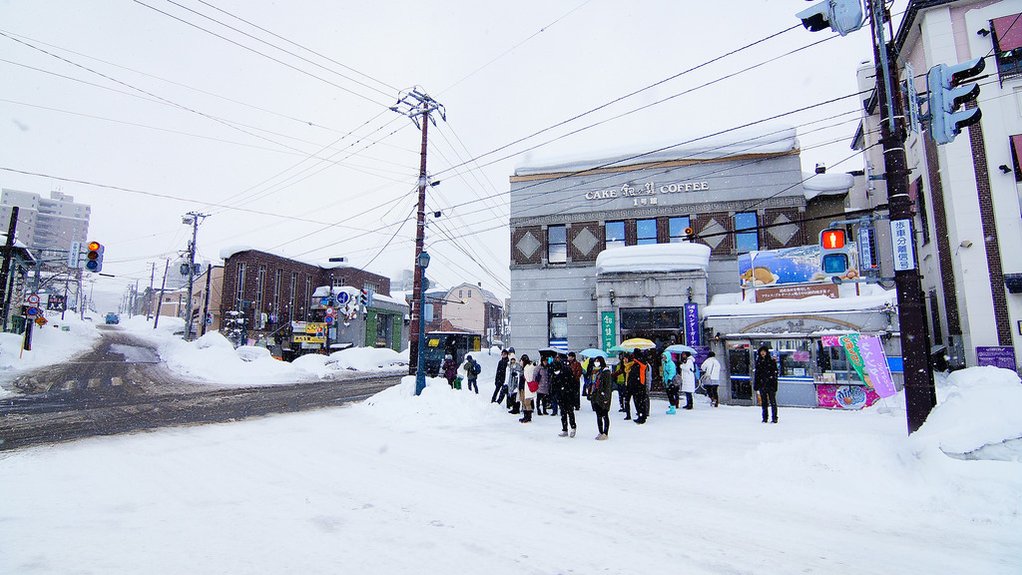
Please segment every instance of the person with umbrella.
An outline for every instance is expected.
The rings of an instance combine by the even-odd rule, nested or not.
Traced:
[[[681,382],[680,391],[685,394],[686,400],[686,404],[683,409],[689,410],[693,409],[693,394],[695,391],[695,360],[689,351],[682,352],[679,368]]]
[[[559,354],[557,358],[551,365],[551,394],[560,406],[562,429],[561,437],[575,437],[576,428],[574,403],[578,396],[577,388],[571,383],[573,375],[566,354]],[[571,429],[569,434],[569,424]]]

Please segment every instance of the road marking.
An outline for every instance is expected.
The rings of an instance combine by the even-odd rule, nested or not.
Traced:
[[[110,381],[112,386],[119,386],[123,385],[123,381],[122,378],[118,377],[112,377]]]
[[[65,391],[71,391],[75,389],[77,381],[73,380],[68,380],[63,384],[62,389]]]
[[[88,380],[88,382],[87,387],[90,389],[94,389],[99,387],[101,384],[101,380],[98,378],[92,378]]]

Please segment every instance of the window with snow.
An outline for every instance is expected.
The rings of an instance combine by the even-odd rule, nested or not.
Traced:
[[[613,222],[606,222],[605,227],[605,249],[609,249],[618,247],[622,247],[626,245],[625,234],[625,223],[622,221],[615,221]]]
[[[636,220],[636,229],[637,245],[657,244],[657,228],[655,219]]]
[[[734,214],[734,223],[736,246],[736,253],[742,253],[759,250],[758,235],[758,217],[756,212],[743,212]]]
[[[549,226],[547,230],[547,261],[551,264],[564,264],[567,260],[567,250],[566,227],[562,225],[557,226]]]

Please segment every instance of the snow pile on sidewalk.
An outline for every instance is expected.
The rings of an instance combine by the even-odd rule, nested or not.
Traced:
[[[22,351],[24,336],[20,334],[0,333],[0,383],[6,383],[26,371],[65,361],[78,354],[89,350],[100,337],[95,325],[89,321],[83,321],[69,313],[63,321],[56,314],[44,327],[34,326],[32,334],[32,351]],[[9,395],[9,391],[0,386],[0,396]]]
[[[465,385],[459,390],[452,389],[445,378],[425,377],[426,386],[420,396],[415,395],[416,377],[410,375],[402,378],[401,384],[378,393],[355,408],[374,417],[378,422],[390,428],[405,429],[472,427],[492,425],[509,425],[512,419],[506,412],[489,403],[489,393],[485,397],[486,401],[481,400],[482,396],[469,391]]]
[[[948,454],[974,458],[1013,459],[1022,461],[1022,385],[1017,373],[1007,370],[988,366],[970,368],[954,372],[945,378],[938,379],[938,404],[929,415],[926,422],[912,437],[915,446],[920,449],[935,447]]]

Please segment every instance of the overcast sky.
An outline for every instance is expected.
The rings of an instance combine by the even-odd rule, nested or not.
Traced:
[[[414,205],[420,134],[407,118],[388,110],[402,89],[419,86],[446,106],[447,120],[430,129],[429,171],[442,183],[429,191],[428,204],[444,214],[427,229],[432,275],[445,286],[471,280],[506,297],[509,273],[508,178],[519,163],[625,149],[647,150],[665,142],[680,142],[856,92],[855,68],[871,55],[867,28],[844,37],[799,28],[463,167],[449,168],[798,23],[794,14],[809,5],[799,0],[708,2],[590,0],[445,3],[229,0],[0,0],[0,33],[0,65],[0,167],[46,175],[41,177],[0,170],[0,186],[44,194],[57,189],[93,206],[90,237],[106,244],[105,270],[118,278],[98,278],[97,292],[119,294],[126,280],[148,282],[150,265],[185,250],[190,230],[180,216],[191,210],[212,214],[199,227],[199,258],[217,261],[222,248],[243,245],[309,261],[344,255],[350,263],[389,276],[413,265]],[[850,148],[859,98],[849,98],[768,123],[799,126],[804,171],[821,161],[838,172],[862,168]],[[310,60],[302,60],[182,8],[199,12]],[[616,119],[610,118],[685,91],[691,92]],[[134,190],[130,192],[55,179],[66,178]],[[327,56],[330,61],[272,36],[270,32]],[[147,7],[142,3],[220,35],[236,44]],[[595,123],[599,125],[565,137],[560,136]],[[528,153],[523,149],[556,139]],[[823,41],[789,56],[786,52]],[[732,75],[703,89],[699,85]],[[776,58],[751,71],[740,70]]]

